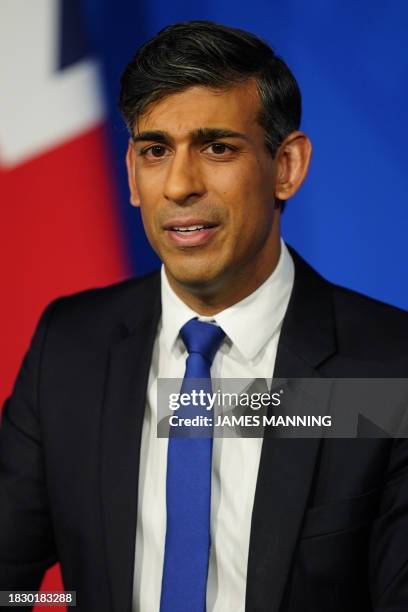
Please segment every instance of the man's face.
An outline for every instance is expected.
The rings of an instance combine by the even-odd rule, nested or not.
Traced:
[[[172,94],[153,104],[139,118],[134,130],[136,142],[130,143],[127,160],[132,203],[140,207],[145,230],[150,243],[165,265],[170,282],[194,293],[209,293],[240,283],[244,291],[250,285],[259,284],[271,273],[279,246],[279,231],[272,230],[279,213],[274,207],[276,164],[265,146],[265,131],[256,121],[260,103],[254,81],[248,81],[225,91],[216,91],[200,86],[192,87],[180,93]]]

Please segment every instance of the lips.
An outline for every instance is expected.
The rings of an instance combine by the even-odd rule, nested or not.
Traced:
[[[210,239],[217,229],[217,225],[206,220],[200,219],[175,219],[168,222],[164,225],[164,229],[170,241],[174,244],[180,246],[196,246],[205,244]]]
[[[200,225],[191,225],[193,226],[188,226],[186,227],[182,226],[178,227],[174,227],[173,226],[172,231],[183,232],[189,232],[200,231],[204,229],[206,229],[210,226]]]
[[[172,231],[200,231],[201,229],[205,229],[215,227],[216,223],[200,218],[187,218],[185,219],[178,218],[166,222],[163,226],[165,230]]]

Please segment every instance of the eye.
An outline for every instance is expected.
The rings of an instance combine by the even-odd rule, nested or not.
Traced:
[[[165,151],[165,147],[164,147],[160,145],[155,145],[151,147],[151,154],[155,157],[161,157],[164,155]]]
[[[221,143],[212,143],[210,146],[211,149],[213,153],[219,154],[223,154],[227,150],[227,146],[225,144]]]
[[[207,146],[204,150],[204,152],[214,157],[226,158],[233,154],[237,152],[237,149],[236,149],[230,145],[228,145],[223,142],[213,142]]]
[[[166,152],[166,147],[163,145],[155,144],[157,145],[152,145],[140,151],[140,155],[143,156],[150,158],[161,158],[165,156]]]

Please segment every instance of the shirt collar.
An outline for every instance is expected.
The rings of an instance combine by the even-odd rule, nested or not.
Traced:
[[[280,328],[286,311],[294,280],[294,266],[292,258],[283,240],[281,240],[281,251],[278,263],[271,275],[251,294],[239,302],[211,317],[203,317],[199,315],[182,301],[174,292],[170,286],[163,265],[161,271],[162,325],[163,339],[169,352],[173,348],[181,328],[189,319],[197,317],[201,320],[213,320],[220,326],[245,359],[252,360]]]

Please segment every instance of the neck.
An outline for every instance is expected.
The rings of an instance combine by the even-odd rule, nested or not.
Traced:
[[[166,275],[170,285],[174,292],[182,301],[199,315],[208,316],[213,316],[246,298],[259,288],[274,271],[278,263],[281,251],[280,244],[280,234],[276,233],[267,251],[268,256],[267,261],[250,262],[231,277],[225,276],[220,280],[214,283],[209,287],[187,287],[181,284],[166,270]]]

